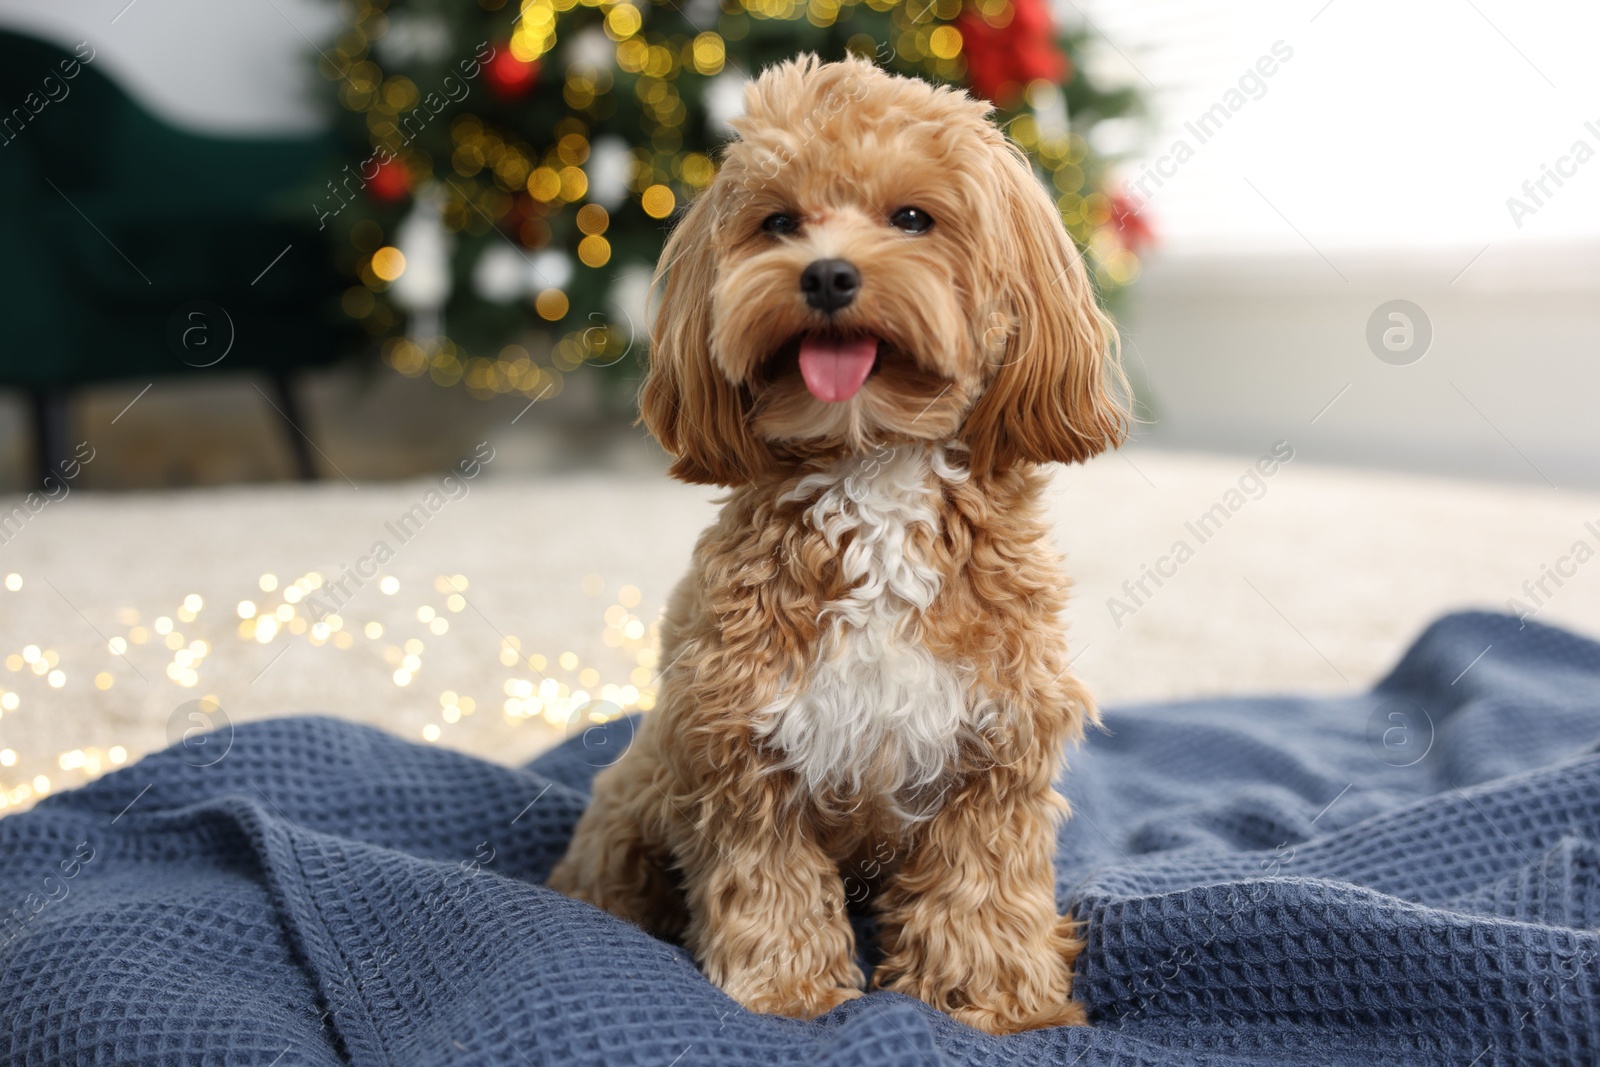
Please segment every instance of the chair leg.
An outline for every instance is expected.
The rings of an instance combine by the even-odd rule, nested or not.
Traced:
[[[306,431],[306,418],[295,391],[291,377],[287,372],[277,372],[272,375],[272,383],[279,407],[287,421],[285,432],[291,451],[297,476],[301,481],[316,481],[318,476]]]
[[[60,465],[72,458],[69,440],[71,425],[70,393],[64,389],[42,388],[31,391],[32,425],[34,437],[35,483],[44,488],[47,478],[63,469]]]

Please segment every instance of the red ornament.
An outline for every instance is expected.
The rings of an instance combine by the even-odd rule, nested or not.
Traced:
[[[540,69],[538,61],[523,61],[516,58],[511,52],[509,43],[505,43],[496,49],[496,55],[484,66],[484,77],[491,91],[502,100],[511,100],[523,96],[535,85]]]
[[[366,183],[366,189],[373,198],[381,202],[392,202],[400,200],[409,194],[411,187],[411,176],[407,165],[396,158],[377,164],[374,174]]]
[[[1155,232],[1142,214],[1144,204],[1124,191],[1110,194],[1111,215],[1110,222],[1124,248],[1137,253],[1155,242]]]
[[[978,95],[1004,107],[1014,106],[1028,83],[1041,79],[1061,85],[1071,74],[1070,60],[1058,49],[1047,0],[1010,0],[1008,22],[998,28],[969,6],[956,20],[966,58],[969,85]]]
[[[500,223],[502,231],[513,235],[526,247],[535,249],[541,248],[549,242],[551,235],[550,225],[544,219],[550,208],[525,193],[513,197],[510,207]]]

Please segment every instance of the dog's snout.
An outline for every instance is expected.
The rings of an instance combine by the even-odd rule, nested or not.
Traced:
[[[800,287],[808,305],[818,310],[832,312],[848,306],[854,299],[860,287],[861,281],[860,274],[852,264],[843,259],[823,259],[811,262],[800,275]]]

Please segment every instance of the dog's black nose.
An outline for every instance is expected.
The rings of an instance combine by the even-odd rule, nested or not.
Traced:
[[[825,259],[815,261],[808,265],[801,274],[800,287],[809,306],[827,312],[832,312],[848,306],[854,299],[860,287],[861,281],[859,273],[850,262],[840,259]]]

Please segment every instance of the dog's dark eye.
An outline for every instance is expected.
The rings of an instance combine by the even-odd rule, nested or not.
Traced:
[[[891,225],[907,234],[920,234],[925,233],[933,226],[933,220],[927,212],[915,207],[903,207],[893,212],[889,218]]]
[[[761,224],[762,231],[769,234],[778,235],[792,234],[798,230],[799,226],[798,220],[794,216],[783,213],[776,213],[766,217]]]

